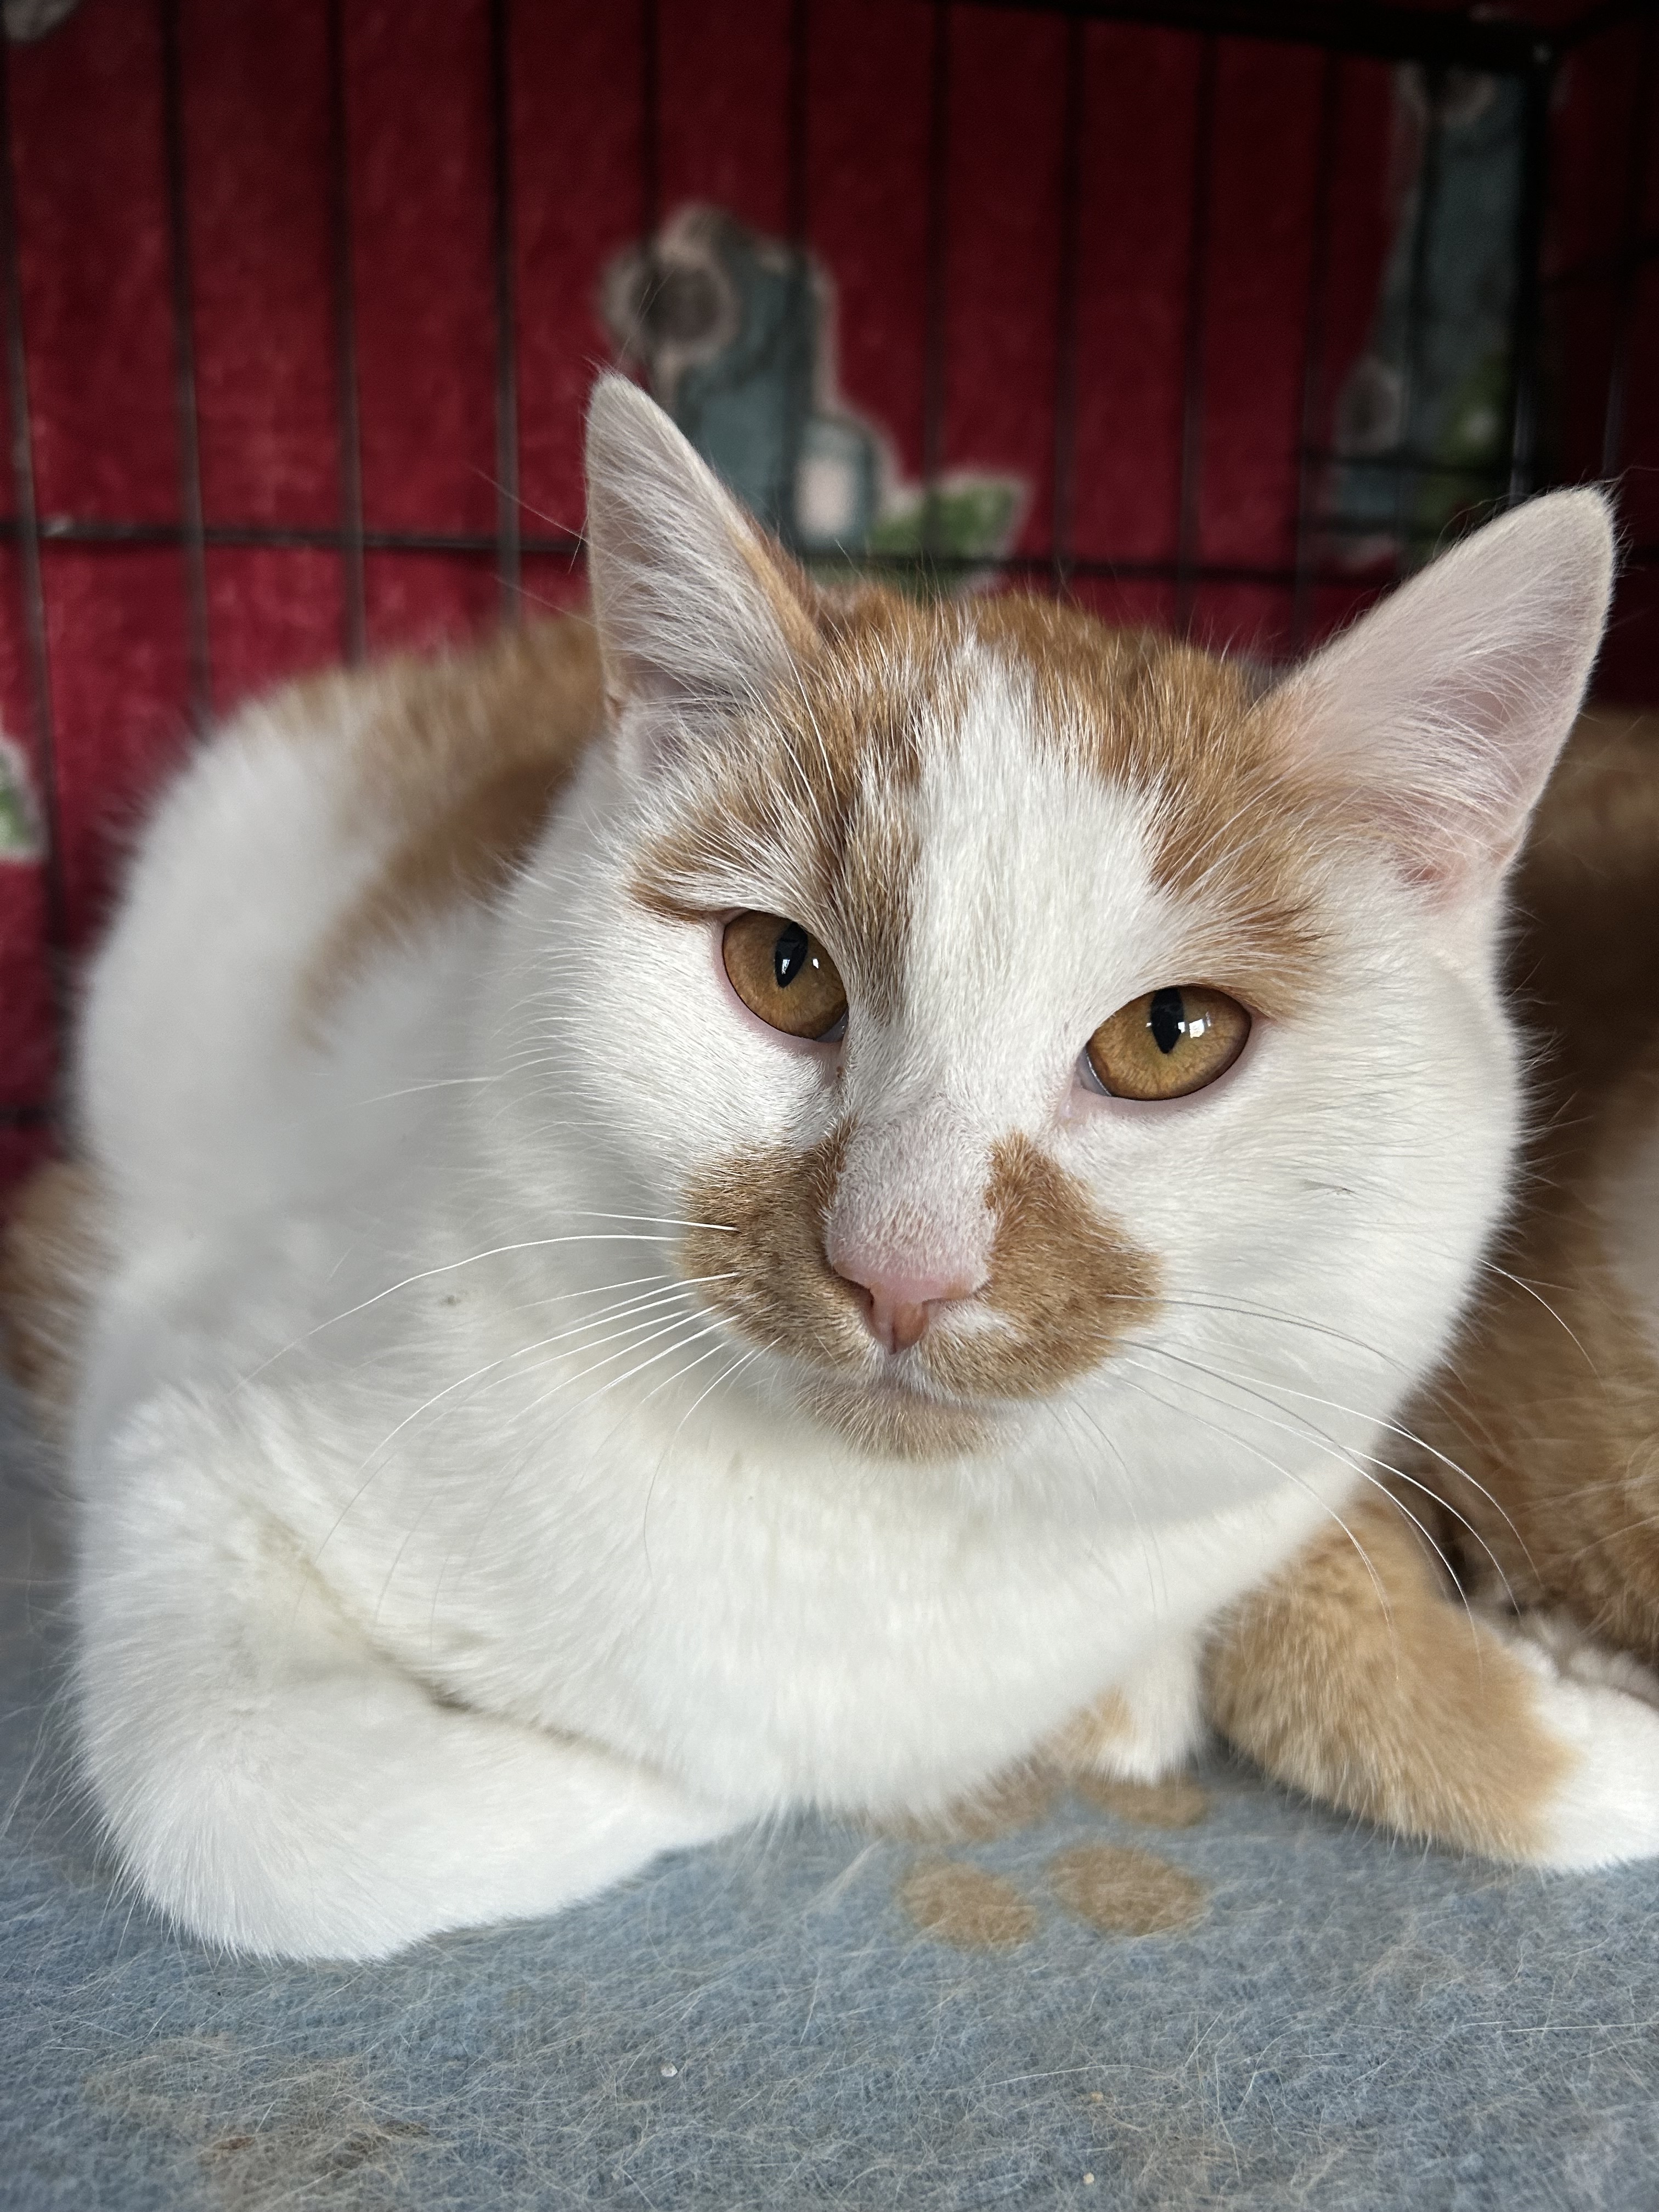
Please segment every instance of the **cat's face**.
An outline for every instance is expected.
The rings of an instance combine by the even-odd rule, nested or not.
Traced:
[[[1502,1196],[1515,1122],[1513,1052],[1490,975],[1497,877],[1583,683],[1584,651],[1522,767],[1475,798],[1409,787],[1406,763],[1356,760],[1377,719],[1423,732],[1385,697],[1389,668],[1314,669],[1262,696],[1240,666],[1024,599],[929,608],[874,590],[830,605],[776,564],[630,392],[615,402],[628,493],[607,514],[605,441],[596,464],[595,580],[619,728],[566,859],[558,966],[583,1014],[564,1021],[569,1075],[613,1185],[686,1224],[674,1256],[744,1373],[880,1455],[971,1455],[1042,1431],[1096,1456],[1160,1431],[1266,1476],[1309,1443],[1286,1443],[1283,1393],[1304,1386],[1341,1448],[1436,1352]],[[657,438],[642,471],[627,459],[643,428]]]

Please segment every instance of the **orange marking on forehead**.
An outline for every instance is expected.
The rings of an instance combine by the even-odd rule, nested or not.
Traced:
[[[742,714],[691,763],[692,793],[678,823],[647,845],[633,870],[632,891],[648,909],[673,919],[696,919],[728,901],[711,887],[759,880],[763,871],[798,884],[808,912],[796,916],[822,937],[856,997],[884,1019],[896,1014],[918,854],[911,799],[920,781],[922,731],[954,706],[952,659],[960,635],[959,618],[872,589],[823,611],[811,653],[794,657],[793,681],[782,680],[763,706]]]
[[[1031,684],[1036,738],[1098,776],[1146,793],[1155,804],[1150,862],[1155,881],[1194,903],[1205,927],[1204,973],[1174,980],[1233,983],[1266,1014],[1286,1014],[1307,995],[1318,966],[1321,940],[1308,858],[1328,834],[1326,801],[1293,768],[1273,706],[1251,667],[1147,632],[1112,631],[1079,611],[1028,597],[976,601],[969,612],[975,635]]]
[[[960,719],[969,702],[962,647],[977,642],[1030,688],[1035,737],[1074,766],[1145,793],[1154,804],[1151,864],[1155,880],[1188,901],[1202,931],[1202,980],[1241,990],[1261,1012],[1282,1016],[1305,1000],[1318,969],[1322,939],[1308,860],[1329,831],[1326,803],[1297,775],[1272,708],[1249,668],[1146,632],[1113,631],[1079,611],[1022,594],[933,606],[869,586],[841,601],[818,600],[811,648],[795,656],[793,680],[715,738],[695,769],[696,791],[680,822],[640,856],[634,892],[652,910],[684,920],[709,911],[708,883],[752,878],[765,856],[814,908],[804,917],[824,939],[858,999],[884,1019],[896,1013],[919,857],[913,804],[927,732]]]

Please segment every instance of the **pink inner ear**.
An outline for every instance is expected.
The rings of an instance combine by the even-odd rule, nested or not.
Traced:
[[[1549,495],[1486,526],[1393,595],[1283,685],[1270,704],[1284,718],[1288,746],[1337,797],[1346,816],[1366,824],[1392,848],[1401,875],[1448,902],[1491,895],[1521,842],[1528,818],[1578,709],[1604,625],[1612,580],[1612,534],[1606,502],[1594,491]]]

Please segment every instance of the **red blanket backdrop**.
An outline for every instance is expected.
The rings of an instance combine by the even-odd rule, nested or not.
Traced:
[[[58,864],[0,864],[0,1178],[40,1153],[60,1074],[55,1000],[106,914],[123,846],[148,796],[192,740],[192,684],[220,713],[265,684],[338,657],[351,641],[344,563],[329,539],[342,524],[340,299],[330,149],[343,131],[370,650],[477,631],[501,611],[491,551],[373,550],[375,531],[485,538],[497,527],[495,181],[489,0],[87,0],[64,26],[10,55],[18,264],[41,558],[51,762],[31,682],[26,577],[15,530],[0,546],[0,722],[27,750],[55,811]],[[837,381],[847,404],[885,428],[906,477],[921,475],[928,367],[927,174],[935,9],[920,1],[734,0],[516,0],[507,57],[521,528],[532,538],[580,530],[582,401],[612,342],[596,309],[600,270],[659,216],[704,201],[780,239],[798,218],[836,289]],[[1170,562],[1179,532],[1200,41],[1176,30],[1095,23],[1086,27],[1073,225],[1078,298],[1073,553],[1102,562]],[[1058,15],[961,5],[950,21],[940,464],[1016,472],[1031,489],[1016,551],[1050,551],[1068,29]],[[1295,558],[1323,57],[1313,49],[1225,39],[1216,47],[1195,484],[1199,562],[1289,572]],[[1648,263],[1632,305],[1608,278],[1615,253],[1659,228],[1659,182],[1647,179],[1634,204],[1620,159],[1644,90],[1636,22],[1573,58],[1556,118],[1550,253],[1559,271],[1551,376],[1556,474],[1600,474],[1610,363],[1624,359],[1619,453],[1632,543],[1659,538],[1659,271]],[[1393,70],[1353,58],[1341,64],[1320,380],[1321,435],[1346,367],[1363,349],[1398,208]],[[188,283],[203,509],[210,532],[265,525],[295,535],[282,546],[210,543],[205,556],[207,668],[191,670],[189,562],[177,539],[182,477],[175,307]],[[1292,642],[1290,584],[1207,580],[1191,605],[1197,635],[1280,653]],[[1651,697],[1658,678],[1650,569],[1629,580],[1603,681],[1615,696]],[[1076,589],[1111,619],[1170,623],[1172,583],[1095,577]],[[526,553],[521,583],[529,610],[580,599],[580,568],[568,554]],[[176,40],[184,234],[169,229],[167,39]],[[51,518],[161,527],[162,541],[53,542]],[[790,175],[791,18],[806,40],[804,163]],[[1312,593],[1309,635],[1343,621],[1370,588],[1359,580]],[[331,106],[330,24],[343,49],[343,115]]]

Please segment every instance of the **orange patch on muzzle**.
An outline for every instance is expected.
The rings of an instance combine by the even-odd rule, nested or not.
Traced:
[[[1029,1399],[1050,1394],[1103,1362],[1118,1338],[1155,1310],[1159,1273],[1154,1259],[1097,1210],[1085,1186],[1025,1137],[1012,1136],[994,1148],[986,1199],[996,1223],[988,1278],[979,1291],[949,1306],[900,1361],[878,1352],[866,1322],[860,1291],[831,1268],[824,1250],[825,1225],[848,1147],[847,1125],[801,1153],[781,1148],[724,1161],[686,1192],[690,1217],[721,1226],[690,1230],[680,1250],[687,1276],[711,1278],[702,1289],[706,1302],[757,1343],[889,1395],[908,1384],[921,1403]]]

